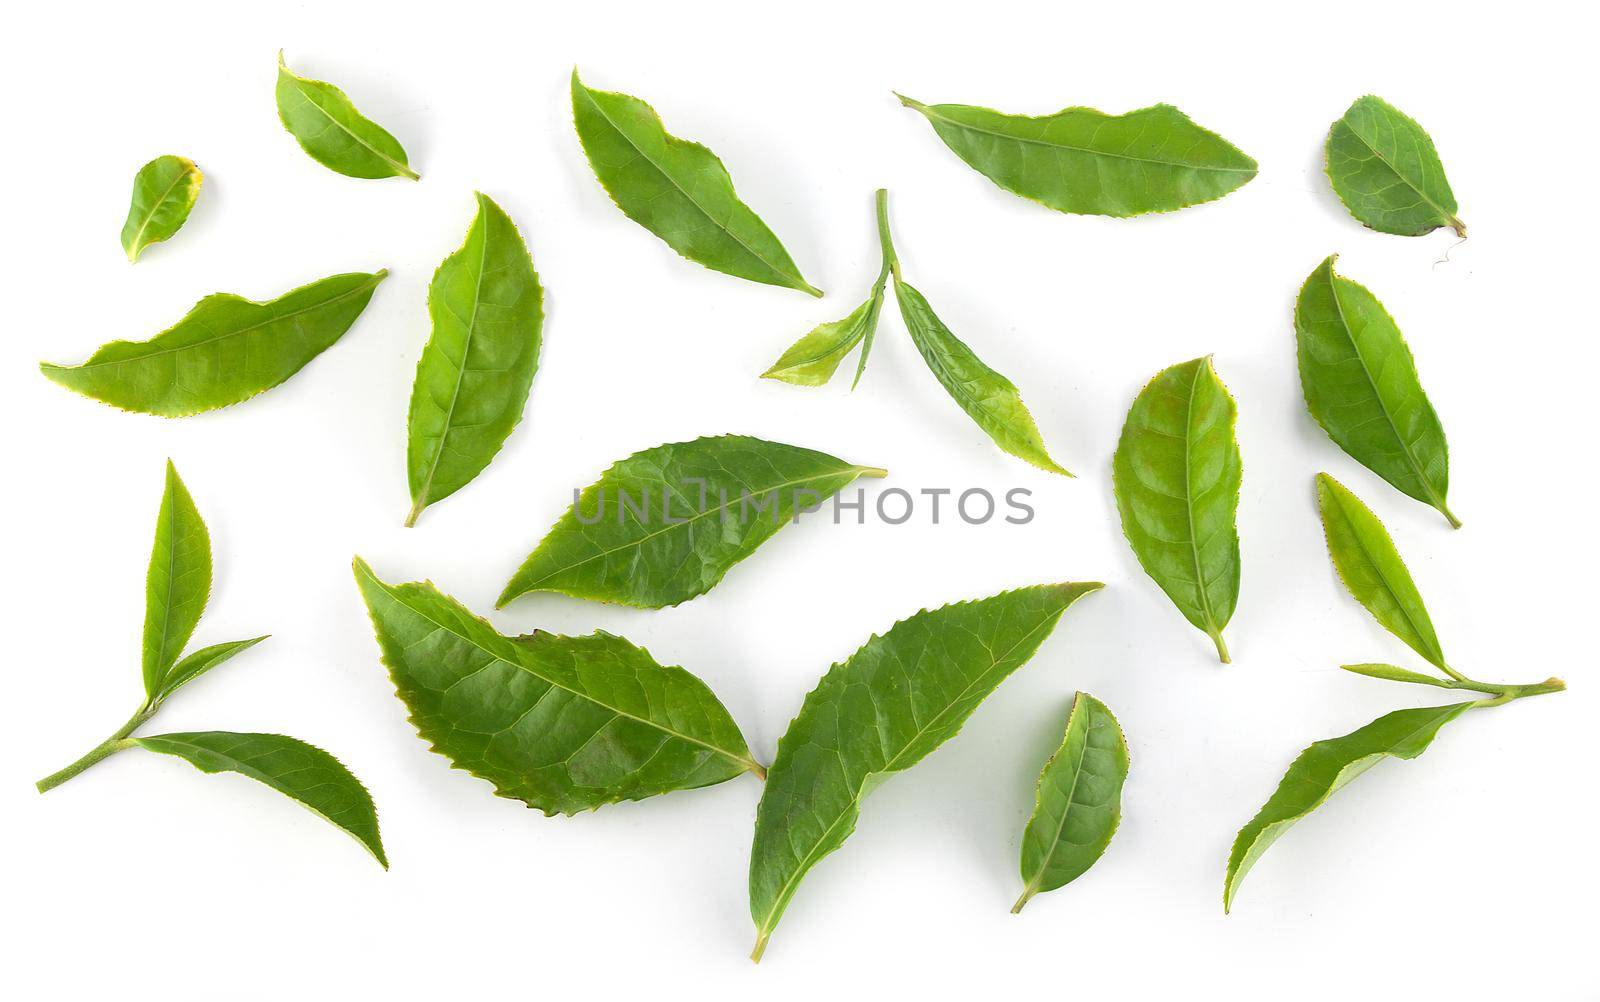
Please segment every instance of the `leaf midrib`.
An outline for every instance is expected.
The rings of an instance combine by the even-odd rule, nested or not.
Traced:
[[[1215,622],[1215,614],[1211,608],[1202,567],[1195,519],[1191,464],[1193,425],[1193,405],[1200,378],[1207,366],[1202,364],[1197,366],[1191,385],[1186,407],[1184,453],[1185,486],[1184,490],[1189,546],[1196,575],[1196,587],[1200,608],[1209,632],[1221,632],[1222,627]]]
[[[1092,720],[1085,723],[1083,739],[1084,745],[1072,773],[1072,784],[1066,794],[1065,805],[1046,851],[1042,854],[1037,871],[1026,883],[1024,893],[1030,895],[1037,892],[1042,885],[1044,874],[1059,845],[1065,826],[1075,804],[1075,792],[1083,773],[1084,763],[1089,751],[1089,733],[1093,725]],[[1075,700],[1074,710],[1069,714],[1067,729],[1069,733],[1079,708]],[[1083,709],[1088,710],[1088,703],[1083,703]]]
[[[1181,167],[1199,171],[1256,174],[1260,168],[1234,168],[1195,164],[1186,161],[1153,159],[1019,136],[979,126],[937,113],[937,106],[922,106],[917,108],[930,118],[935,118],[950,125],[989,136],[1026,144],[1096,156],[1171,167]],[[1105,116],[1109,119],[1122,118],[1127,116]],[[1045,116],[1052,119],[1057,116]]]

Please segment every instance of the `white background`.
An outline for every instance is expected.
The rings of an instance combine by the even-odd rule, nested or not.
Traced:
[[[1,396],[8,454],[3,584],[6,629],[0,974],[11,998],[585,998],[635,991],[723,998],[1000,993],[1202,999],[1597,999],[1594,602],[1593,34],[1568,7],[1529,3],[1478,14],[1461,5],[1123,5],[1110,15],[1059,5],[605,3],[551,8],[392,2],[185,8],[37,6],[8,16]],[[889,487],[1029,487],[1039,514],[1031,526],[805,524],[784,531],[704,598],[654,613],[532,595],[492,619],[505,632],[614,630],[708,680],[763,759],[826,666],[916,609],[1046,580],[1105,580],[956,740],[870,798],[855,836],[808,877],[759,967],[750,964],[744,875],[759,784],[753,778],[558,820],[524,809],[425,750],[393,696],[348,568],[357,552],[390,581],[427,578],[481,612],[578,487],[633,450],[725,431],[755,434],[890,468]],[[333,750],[378,800],[392,872],[318,818],[246,779],[202,776],[179,760],[125,752],[43,798],[31,783],[96,743],[136,707],[143,579],[166,456],[183,474],[213,532],[217,582],[196,645],[271,631],[273,639],[182,693],[147,730],[281,730]],[[1450,694],[1345,676],[1340,661],[1418,661],[1340,590],[1325,557],[1310,484],[1330,470],[1376,507],[1408,559],[1455,665],[1492,681],[1566,676],[1573,691],[1468,716],[1416,762],[1383,764],[1277,843],[1223,917],[1222,868],[1231,840],[1305,743]],[[479,188],[520,224],[547,290],[545,348],[524,421],[489,471],[405,530],[404,421],[432,271],[465,234]],[[1208,352],[1240,403],[1244,573],[1227,668],[1140,571],[1117,529],[1109,459],[1130,399],[1158,369]],[[1137,221],[1062,215],[1004,193],[954,158],[889,91],[1029,114],[1080,103],[1118,112],[1170,100],[1259,159],[1261,175],[1221,202]],[[266,299],[334,271],[392,269],[350,334],[281,388],[226,411],[175,421],[122,413],[48,384],[36,361],[77,362],[106,340],[152,336],[213,290]],[[1305,414],[1294,366],[1291,302],[1303,277],[1329,252],[1397,316],[1450,437],[1456,531],[1340,454]],[[614,209],[589,173],[571,128],[566,81],[575,63],[591,85],[646,97],[674,132],[711,146],[826,300],[744,282],[687,263]],[[906,274],[983,358],[1018,383],[1054,455],[1080,478],[1046,476],[996,450],[929,377],[889,305],[863,386],[804,390],[754,378],[803,330],[853,309],[879,267],[869,199],[886,185]],[[1133,748],[1122,830],[1094,870],[1014,917],[1018,837],[1076,688],[1114,708]],[[1337,204],[1320,170],[1327,125],[1369,90],[1413,113],[1435,137],[1472,234],[1401,238],[1363,230]],[[278,47],[299,72],[336,82],[407,148],[422,182],[349,180],[311,162],[277,124],[272,96]],[[206,184],[185,230],[130,268],[116,242],[135,168],[164,152],[196,159]]]

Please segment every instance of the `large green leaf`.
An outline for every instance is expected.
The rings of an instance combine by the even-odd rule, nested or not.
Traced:
[[[593,90],[583,84],[574,70],[571,81],[574,121],[580,142],[596,177],[623,213],[652,232],[684,257],[717,271],[761,283],[795,289],[820,297],[822,292],[807,283],[779,240],[759,217],[739,199],[721,161],[704,146],[669,135],[658,115],[647,103],[629,95]]]
[[[896,276],[895,290],[901,313],[911,336],[926,364],[948,393],[968,415],[1002,450],[1048,472],[1073,476],[1050,457],[1037,426],[1014,383],[988,366],[938,318],[923,294]]]
[[[406,524],[412,525],[424,508],[464,487],[490,463],[521,418],[538,362],[542,323],[542,290],[528,251],[513,222],[490,198],[478,193],[478,211],[462,248],[445,259],[431,281],[428,303],[433,332],[418,364],[408,419],[408,476],[413,506]]]
[[[191,160],[166,154],[144,165],[136,174],[128,213],[121,235],[121,243],[130,262],[136,262],[143,250],[151,244],[167,240],[179,230],[187,219],[200,191],[203,175]]]
[[[942,140],[965,162],[1006,190],[1063,212],[1123,217],[1174,210],[1219,198],[1249,182],[1257,173],[1257,162],[1221,137],[1197,125],[1177,108],[1161,104],[1114,116],[1090,108],[1072,107],[1044,117],[1007,115],[987,108],[953,104],[925,105],[901,95],[902,103],[924,115]]]
[[[730,715],[705,684],[680,667],[658,665],[644,649],[602,631],[583,638],[540,633],[509,639],[428,583],[385,584],[357,557],[353,568],[375,628],[385,665],[421,737],[456,766],[490,782],[498,795],[521,801],[548,814],[573,814],[606,804],[717,784],[747,772],[763,775]]]
[[[1445,503],[1448,489],[1448,451],[1443,428],[1419,381],[1413,358],[1396,324],[1371,291],[1334,273],[1335,255],[1324,260],[1302,286],[1295,307],[1298,361],[1304,395],[1310,413],[1344,451],[1407,495],[1437,508],[1455,528],[1461,525]]]
[[[1445,656],[1419,592],[1394,543],[1380,520],[1359,498],[1325,472],[1316,476],[1320,512],[1332,563],[1345,587],[1384,627],[1435,666],[1446,668]]]
[[[1234,431],[1237,407],[1206,356],[1162,370],[1138,395],[1129,411],[1114,459],[1114,491],[1124,533],[1144,570],[1164,591],[1191,624],[1210,635],[1224,664],[1230,659],[1222,634],[1236,607],[1240,575],[1240,551],[1236,520],[1241,483],[1241,459]]]
[[[1018,913],[1035,894],[1059,888],[1083,874],[1103,855],[1117,829],[1121,816],[1121,792],[1130,765],[1127,744],[1118,723],[1105,704],[1080,691],[1074,698],[1061,746],[1042,769],[1038,784],[1035,810],[1023,834],[1020,869],[1025,888],[1011,911]]]
[[[404,149],[392,135],[360,113],[342,90],[332,84],[297,76],[288,69],[280,50],[276,97],[279,120],[308,155],[328,168],[350,177],[372,179],[399,177],[417,180],[419,175],[409,167]]]
[[[387,270],[375,273],[346,273],[319,280],[266,302],[254,302],[232,294],[214,294],[202,300],[177,324],[145,342],[113,341],[101,347],[86,362],[75,366],[41,363],[42,374],[66,388],[125,410],[178,418],[239,403],[285,381],[340,338],[359,317]]]
[[[206,607],[212,582],[212,556],[208,530],[171,460],[167,462],[165,484],[146,581],[146,613],[143,632],[142,671],[146,696],[155,700],[170,690],[166,678],[183,651]]]
[[[377,814],[371,797],[358,779],[331,754],[298,739],[276,734],[211,731],[167,734],[129,739],[129,743],[150,751],[183,758],[205,773],[233,772],[258,781],[299,802],[353,836],[387,869],[388,863],[381,842]]]
[[[825,856],[840,847],[854,828],[863,798],[888,776],[910,768],[956,734],[982,701],[1033,655],[1065,610],[1080,597],[1103,586],[1095,582],[1030,587],[916,614],[870,640],[846,661],[833,666],[809,695],[781,740],[758,809],[749,876],[750,910],[759,934],[752,958],[757,960],[805,874]]]
[[[633,454],[610,467],[597,482],[586,488],[515,573],[497,601],[499,607],[528,592],[543,591],[646,608],[672,606],[704,593],[778,530],[861,476],[885,476],[882,469],[857,466],[823,453],[746,436],[727,435],[658,446]]]
[[[1421,235],[1443,226],[1450,226],[1459,236],[1466,237],[1466,227],[1456,215],[1457,205],[1431,138],[1418,123],[1380,98],[1368,95],[1357,100],[1331,128],[1326,143],[1326,170],[1336,194],[1357,219],[1374,230],[1401,235]]]
[[[1428,748],[1440,728],[1474,706],[1469,702],[1444,706],[1399,710],[1383,716],[1348,735],[1314,742],[1292,763],[1273,795],[1236,837],[1228,862],[1224,893],[1225,911],[1230,909],[1239,886],[1255,862],[1290,827],[1313,811],[1334,793],[1386,757],[1412,760]]]

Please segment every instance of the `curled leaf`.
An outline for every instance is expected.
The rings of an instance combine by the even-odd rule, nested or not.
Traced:
[[[763,374],[763,378],[769,378],[801,386],[819,386],[828,382],[844,358],[875,329],[882,306],[884,288],[877,286],[867,301],[843,319],[818,325],[794,344]]]
[[[156,158],[143,166],[136,175],[128,214],[121,235],[121,243],[130,262],[136,262],[146,246],[170,239],[185,223],[199,194],[203,178],[202,173],[193,162],[185,158],[169,155]]]

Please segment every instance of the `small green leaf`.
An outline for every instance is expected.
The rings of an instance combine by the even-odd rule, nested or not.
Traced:
[[[406,524],[411,526],[424,508],[462,488],[488,466],[521,418],[538,362],[542,324],[542,290],[530,256],[513,222],[490,198],[477,194],[478,212],[461,249],[444,260],[430,283],[428,303],[433,332],[418,364],[408,419],[408,476],[413,506]]]
[[[819,386],[828,382],[844,358],[876,328],[883,301],[883,287],[878,285],[873,291],[868,300],[844,319],[818,325],[794,344],[762,376],[800,386]]]
[[[279,118],[285,128],[312,159],[338,173],[355,178],[376,179],[399,176],[416,181],[420,176],[409,167],[404,149],[392,135],[360,113],[342,90],[332,84],[297,76],[288,69],[280,50],[276,97]]]
[[[130,739],[131,743],[150,751],[183,758],[205,773],[233,772],[251,778],[297,801],[356,838],[386,870],[389,866],[381,842],[376,810],[370,795],[358,779],[331,754],[295,738],[274,734],[212,731],[167,734]]]
[[[645,608],[659,608],[684,602],[708,591],[735,565],[788,523],[862,476],[885,476],[884,470],[853,465],[824,453],[745,436],[727,435],[659,446],[638,452],[614,465],[582,493],[519,568],[497,601],[498,608],[527,592],[542,591]]]
[[[757,960],[806,873],[825,856],[840,847],[854,828],[864,796],[890,776],[910,768],[956,734],[985,698],[1033,655],[1071,604],[1103,586],[1097,583],[1068,583],[1030,587],[918,613],[870,640],[846,661],[833,666],[809,695],[781,740],[758,809],[749,876],[750,910],[759,934],[752,959]]]
[[[1139,394],[1130,409],[1114,459],[1114,491],[1124,533],[1144,570],[1163,590],[1189,622],[1212,638],[1222,663],[1231,661],[1221,633],[1234,612],[1238,597],[1241,563],[1236,521],[1242,466],[1234,430],[1237,406],[1213,368],[1209,356],[1163,369]]]
[[[1048,472],[1073,476],[1050,457],[1037,426],[1014,383],[987,365],[944,325],[920,292],[896,276],[895,289],[903,319],[912,338],[929,369],[959,406],[1002,450]]]
[[[1371,291],[1333,272],[1336,255],[1326,259],[1309,277],[1297,297],[1295,312],[1299,367],[1305,399],[1311,415],[1344,451],[1404,493],[1439,510],[1455,528],[1461,525],[1445,503],[1448,489],[1448,450],[1442,425],[1420,384],[1412,355],[1395,323]]]
[[[179,323],[145,342],[113,341],[103,346],[78,366],[40,363],[44,376],[71,390],[125,410],[171,417],[183,417],[236,404],[284,382],[337,340],[354,324],[387,272],[338,274],[306,285],[268,302],[254,302],[232,294],[214,294],[200,301]]]
[[[1061,887],[1084,873],[1103,855],[1119,825],[1121,814],[1121,793],[1129,766],[1128,746],[1118,723],[1105,704],[1080,691],[1073,700],[1062,744],[1045,765],[1039,778],[1035,809],[1022,837],[1021,868],[1024,890],[1011,911],[1018,913],[1035,894]]]
[[[255,638],[212,645],[196,651],[182,658],[164,677],[159,691],[153,695],[158,700],[164,700],[181,686],[195,679],[269,637],[264,635]]]
[[[1271,798],[1237,836],[1228,861],[1224,899],[1225,912],[1230,909],[1241,882],[1260,856],[1290,827],[1316,809],[1334,793],[1386,757],[1413,759],[1427,749],[1440,729],[1475,705],[1469,702],[1443,706],[1394,711],[1349,734],[1313,743],[1292,763]]]
[[[1457,688],[1446,680],[1413,671],[1395,665],[1380,663],[1364,663],[1341,665],[1342,670],[1371,678],[1427,685],[1446,688]]]
[[[130,262],[136,262],[144,249],[152,244],[164,241],[176,234],[186,221],[199,194],[203,178],[202,173],[193,162],[185,158],[169,155],[156,158],[143,166],[136,175],[128,215],[121,233],[121,243]]]
[[[146,581],[146,614],[143,633],[142,670],[146,696],[156,700],[176,686],[168,684],[168,674],[181,655],[206,607],[212,582],[212,556],[208,529],[170,459],[166,466],[165,484]]]
[[[747,772],[763,775],[730,715],[705,684],[680,667],[658,665],[648,652],[606,632],[573,638],[542,632],[510,639],[427,583],[386,585],[357,557],[353,568],[373,623],[386,667],[419,735],[456,766],[491,783],[499,796],[519,800],[548,814],[574,814],[607,804],[717,784]]]
[[[980,107],[951,104],[929,106],[900,95],[902,103],[925,116],[938,135],[957,156],[1005,190],[1063,212],[1121,217],[1174,210],[1217,199],[1244,185],[1256,175],[1257,163],[1223,138],[1199,126],[1175,107],[1161,104],[1114,116],[1090,108],[1073,107],[1042,117],[1015,116]]]
[[[574,120],[580,142],[597,179],[623,213],[659,237],[682,256],[717,271],[760,283],[796,289],[820,298],[822,292],[807,283],[779,240],[759,217],[739,199],[722,161],[702,145],[669,135],[658,115],[647,103],[629,95],[593,90],[584,85],[574,70],[571,81]]]
[[[1330,556],[1338,575],[1351,594],[1389,631],[1434,665],[1448,670],[1442,649],[1418,589],[1383,524],[1363,502],[1327,473],[1316,475],[1320,511]]]
[[[1466,227],[1455,215],[1458,206],[1431,138],[1418,123],[1380,98],[1368,95],[1357,100],[1331,128],[1326,143],[1326,170],[1335,192],[1354,217],[1368,227],[1386,233],[1416,236],[1447,225],[1460,236],[1466,237]]]

